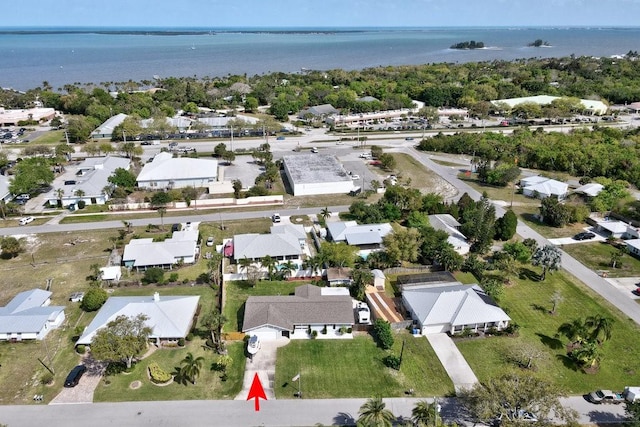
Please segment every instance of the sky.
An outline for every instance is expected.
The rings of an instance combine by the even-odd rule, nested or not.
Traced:
[[[406,27],[489,26],[640,26],[640,0],[264,0],[16,0],[3,2],[1,27],[64,26],[181,27],[369,27],[373,26]]]

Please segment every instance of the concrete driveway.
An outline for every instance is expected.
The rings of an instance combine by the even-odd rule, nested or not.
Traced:
[[[289,343],[289,339],[281,338],[275,341],[271,341],[261,342],[259,351],[252,358],[246,361],[245,370],[243,381],[243,387],[241,391],[235,398],[235,400],[246,400],[255,374],[257,373],[264,389],[267,400],[275,400],[274,388],[275,370],[277,348],[281,347]]]
[[[106,369],[107,363],[101,362],[97,362],[88,356],[84,356],[81,363],[87,367],[87,370],[75,387],[71,388],[63,388],[61,392],[49,403],[51,404],[69,404],[92,403],[95,388],[97,387]]]
[[[445,333],[436,333],[432,334],[427,334],[426,337],[442,364],[445,370],[453,382],[456,393],[472,387],[479,382],[477,378],[451,338]]]
[[[582,230],[586,232],[591,232],[595,234],[594,238],[586,240],[577,240],[573,239],[573,236],[569,237],[557,238],[553,239],[549,239],[549,242],[555,245],[560,246],[570,244],[586,243],[595,242],[602,242],[606,241],[606,237],[599,234],[594,230],[590,227],[586,227]]]

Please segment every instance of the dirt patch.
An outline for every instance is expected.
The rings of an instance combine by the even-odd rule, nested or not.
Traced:
[[[139,389],[142,385],[142,382],[138,380],[134,381],[129,385],[129,388],[135,390],[135,389]]]

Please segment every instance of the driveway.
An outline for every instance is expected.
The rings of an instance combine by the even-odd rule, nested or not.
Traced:
[[[289,343],[289,339],[281,338],[275,341],[270,341],[262,342],[259,350],[252,358],[246,361],[245,370],[243,381],[243,387],[241,391],[235,398],[235,400],[246,400],[255,374],[257,373],[264,389],[267,400],[275,400],[274,388],[275,370],[277,348],[285,345]]]
[[[585,227],[582,231],[588,232],[592,232],[596,235],[594,238],[586,240],[576,240],[571,237],[558,238],[552,239],[548,239],[550,243],[559,246],[570,244],[586,243],[595,242],[602,242],[606,241],[606,237],[599,234],[591,227]]]
[[[472,387],[479,382],[477,378],[451,338],[445,333],[436,333],[432,334],[427,334],[426,337],[453,383],[456,393]]]
[[[87,370],[80,380],[77,386],[70,388],[65,388],[48,404],[71,404],[92,403],[95,388],[97,387],[108,363],[98,362],[88,356],[84,356],[81,363],[87,367]]]

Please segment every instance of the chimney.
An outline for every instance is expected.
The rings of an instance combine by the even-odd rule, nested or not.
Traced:
[[[154,302],[156,302],[160,301],[160,296],[158,292],[155,292],[153,296]]]

